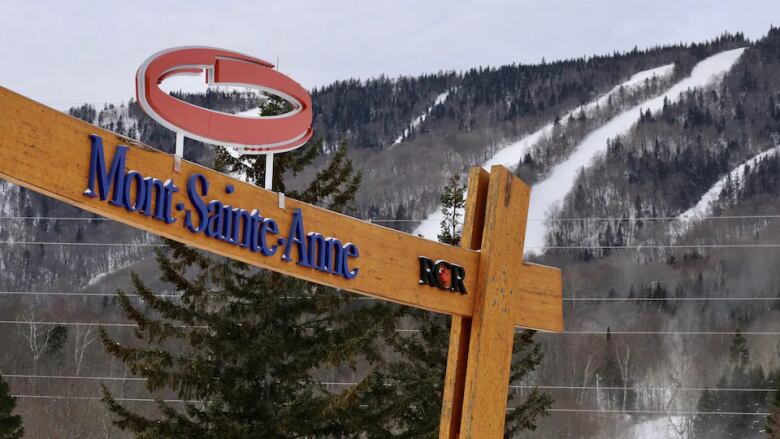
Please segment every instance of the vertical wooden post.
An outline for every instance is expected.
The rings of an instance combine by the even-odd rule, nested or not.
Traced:
[[[448,353],[439,434],[440,439],[456,439],[459,435],[463,404],[463,400],[469,344],[471,333],[471,318],[452,316],[449,346]],[[486,201],[490,174],[480,167],[472,167],[469,173],[468,186],[468,195],[461,244],[463,248],[477,250],[481,247]]]
[[[530,194],[530,188],[503,167],[493,166],[489,175],[481,170],[471,170],[469,185],[469,201],[464,227],[463,246],[481,250],[473,318],[453,318],[450,341],[439,439],[474,438],[502,438],[504,431],[513,341],[520,297],[527,288],[519,273],[529,271],[523,264],[523,247]],[[472,186],[483,196],[472,197]]]
[[[491,171],[486,206],[480,263],[474,313],[472,318],[460,435],[464,438],[503,438],[504,431],[514,332],[516,296],[521,294],[516,281],[517,273],[521,271],[527,215],[531,189],[502,166],[492,166]]]

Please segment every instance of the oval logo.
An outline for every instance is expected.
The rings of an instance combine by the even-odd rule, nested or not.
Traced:
[[[168,128],[196,140],[229,147],[242,148],[246,151],[275,153],[293,150],[305,144],[312,136],[312,108],[311,97],[301,85],[285,75],[273,69],[273,65],[265,61],[228,50],[205,47],[179,47],[158,52],[143,63],[136,74],[136,97],[143,110],[156,121]],[[205,71],[207,83],[211,85],[226,85],[256,88],[284,98],[294,106],[293,111],[277,116],[251,118],[215,111],[185,102],[165,93],[159,86],[168,77],[186,74],[198,74]]]

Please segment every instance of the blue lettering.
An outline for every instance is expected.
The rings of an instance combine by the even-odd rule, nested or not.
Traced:
[[[293,246],[296,246],[298,250],[298,265],[308,267],[312,267],[309,261],[308,254],[306,247],[306,239],[303,222],[301,210],[296,208],[293,215],[293,219],[285,247],[285,251],[282,257],[283,261],[289,261],[291,260],[290,256]]]
[[[267,244],[267,233],[278,234],[279,231],[277,223],[273,219],[267,218],[262,221],[260,228],[258,232],[260,251],[265,256],[272,256],[276,254],[278,247],[274,244],[269,248]]]
[[[212,200],[208,205],[208,209],[211,214],[208,220],[208,224],[206,228],[205,234],[210,237],[214,237],[220,240],[223,227],[223,204],[217,200]]]
[[[348,258],[352,257],[356,258],[359,257],[359,251],[357,247],[352,243],[347,243],[344,247],[344,256],[342,259],[342,273],[343,277],[349,280],[354,279],[357,275],[360,269],[356,268],[350,271]]]
[[[109,203],[118,206],[123,206],[122,199],[124,192],[124,186],[125,180],[124,176],[127,148],[126,146],[118,145],[114,154],[111,165],[110,170],[106,171],[103,143],[101,137],[95,134],[91,134],[91,152],[89,172],[88,188],[84,191],[84,195],[90,197],[96,197],[95,186],[97,181],[99,195],[100,199],[104,201],[107,199],[109,190],[113,181],[113,194]]]
[[[194,227],[192,220],[192,212],[188,209],[185,215],[185,227],[193,233],[199,233],[204,231],[208,225],[207,216],[208,212],[206,204],[200,196],[207,196],[209,184],[206,178],[201,174],[197,173],[190,176],[188,180],[187,187],[188,197],[198,216],[198,227]],[[197,191],[197,183],[200,182],[201,190]]]
[[[123,202],[125,209],[131,212],[135,211],[139,209],[143,209],[146,197],[146,186],[142,175],[136,171],[131,171],[126,174],[124,181]],[[132,190],[133,180],[136,184],[136,188],[135,201],[132,201]]]

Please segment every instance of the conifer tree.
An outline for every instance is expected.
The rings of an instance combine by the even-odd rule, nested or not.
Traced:
[[[148,310],[131,302],[122,291],[118,300],[127,317],[139,325],[134,334],[141,341],[128,346],[117,342],[103,330],[100,335],[108,352],[125,363],[133,374],[147,379],[146,388],[155,396],[175,394],[183,405],[157,400],[158,415],[149,417],[121,405],[105,386],[102,397],[117,426],[139,438],[231,438],[352,437],[361,435],[366,427],[355,421],[363,410],[351,390],[333,394],[315,376],[336,366],[355,369],[359,360],[371,366],[382,363],[380,340],[394,336],[398,309],[381,303],[355,305],[352,295],[221,258],[169,241],[167,250],[157,254],[162,280],[174,286],[181,298],[160,298],[136,275],[132,276],[135,288]],[[286,192],[298,199],[340,212],[348,211],[360,181],[342,145],[306,190]],[[308,149],[276,157],[274,187],[283,190],[285,173],[295,174],[312,161],[319,146],[315,144]],[[242,174],[252,183],[263,181],[264,162],[255,158],[237,158],[222,150],[218,157],[222,168]]]
[[[13,414],[16,403],[15,399],[11,396],[8,384],[3,379],[0,374],[0,439],[17,439],[22,437],[24,432],[22,425],[22,420],[20,416]]]
[[[437,239],[441,242],[448,243],[456,246],[460,244],[460,232],[458,228],[462,221],[461,217],[465,203],[464,193],[465,195],[466,185],[460,183],[460,175],[456,174],[450,178],[448,183],[444,188],[440,197],[441,211],[444,217],[441,222],[441,229]]]

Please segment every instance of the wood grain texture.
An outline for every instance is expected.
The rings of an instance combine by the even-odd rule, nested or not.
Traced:
[[[514,332],[514,307],[519,291],[516,281],[516,273],[522,262],[527,213],[530,197],[530,189],[503,167],[495,166],[491,168],[489,184],[476,299],[472,320],[464,394],[463,411],[460,433],[462,438],[503,438]]]
[[[440,439],[456,439],[459,435],[462,412],[469,343],[471,335],[471,319],[467,317],[453,316],[451,320],[451,326],[441,414],[439,432]],[[486,200],[490,177],[489,173],[480,167],[474,167],[470,169],[468,181],[468,191],[461,242],[461,247],[472,250],[478,250],[481,244],[484,222]]]
[[[539,330],[560,332],[564,330],[562,299],[562,274],[560,269],[531,263],[524,263],[517,272],[513,274],[514,282],[517,287],[517,291],[513,308],[513,320],[517,326]]]
[[[230,178],[220,173],[186,161],[182,162],[181,173],[173,173],[173,156],[86,123],[0,87],[0,177],[30,189],[86,210],[115,220],[210,252],[313,282],[428,310],[460,316],[472,316],[479,260],[479,252],[445,245],[392,230],[290,199],[286,203],[285,209],[279,209],[277,194]],[[183,226],[184,212],[174,212],[176,223],[168,224],[83,195],[87,186],[90,151],[89,135],[95,133],[103,138],[107,161],[113,156],[115,147],[119,144],[128,146],[126,169],[138,170],[143,176],[164,180],[171,178],[181,191],[174,195],[173,204],[188,201],[185,191],[187,177],[196,172],[207,177],[215,197],[247,210],[258,209],[263,216],[275,219],[284,233],[289,229],[294,209],[301,208],[306,229],[353,243],[359,248],[360,257],[352,261],[360,270],[358,277],[351,280],[281,260],[278,256],[266,257],[243,248],[199,234],[192,233]],[[469,294],[465,295],[440,290],[419,284],[418,256],[426,256],[434,260],[443,259],[464,267],[466,272],[465,284]],[[229,184],[235,185],[235,192],[228,196],[223,190]]]

